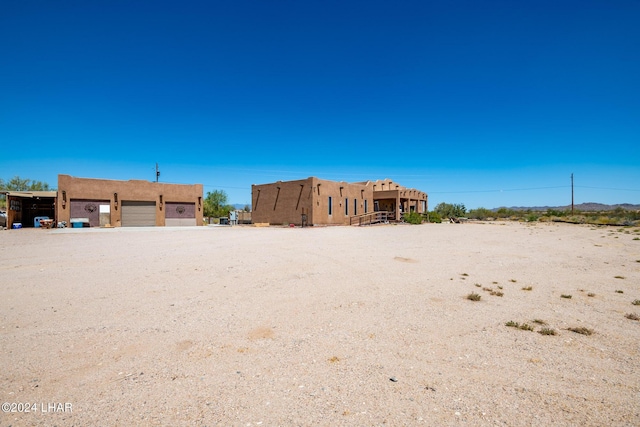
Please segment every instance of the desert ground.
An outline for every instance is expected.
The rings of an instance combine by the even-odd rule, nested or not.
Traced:
[[[31,229],[0,231],[0,306],[1,426],[215,426],[374,426],[445,425],[492,426],[640,426],[640,322],[625,316],[640,313],[640,260],[640,229],[559,224],[497,222],[483,223],[297,228],[220,227],[44,230]],[[506,326],[509,321],[531,326],[534,331]],[[592,335],[576,333],[568,328],[587,328]],[[466,298],[471,292],[482,296],[478,302]],[[553,329],[557,335],[541,335],[542,328]]]

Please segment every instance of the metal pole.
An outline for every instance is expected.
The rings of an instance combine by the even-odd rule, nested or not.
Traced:
[[[574,185],[573,172],[571,175],[571,213],[573,216],[574,212]]]

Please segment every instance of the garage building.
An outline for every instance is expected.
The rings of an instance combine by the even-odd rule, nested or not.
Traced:
[[[135,180],[123,181],[73,177],[68,175],[58,175],[58,186],[56,206],[57,221],[66,221],[69,226],[74,222],[81,222],[86,226],[94,227],[103,226],[194,226],[203,224],[202,202],[203,192],[202,184],[185,185],[181,184],[172,184]]]

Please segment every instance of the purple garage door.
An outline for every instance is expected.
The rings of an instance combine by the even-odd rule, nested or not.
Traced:
[[[195,226],[196,224],[195,203],[166,202],[165,207],[165,226]]]
[[[104,200],[72,199],[70,202],[70,216],[71,220],[78,218],[83,218],[88,219],[91,227],[102,226],[110,223],[110,200]]]

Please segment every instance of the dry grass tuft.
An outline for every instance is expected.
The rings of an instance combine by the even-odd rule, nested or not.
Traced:
[[[571,328],[568,328],[568,330],[579,334],[586,335],[588,336],[593,334],[594,332],[593,330],[585,327],[575,327]]]
[[[472,301],[480,301],[482,296],[476,293],[469,293],[466,298]]]
[[[557,335],[557,333],[554,329],[548,328],[543,328],[537,332],[541,334],[542,335]]]
[[[567,294],[563,294],[562,293],[561,298],[570,299],[572,298],[572,295]]]
[[[640,320],[640,316],[637,315],[633,313],[630,313],[625,315],[625,317],[628,319],[637,321]]]
[[[528,287],[523,287],[522,290],[527,291],[531,291],[533,289],[532,286],[526,286]]]

